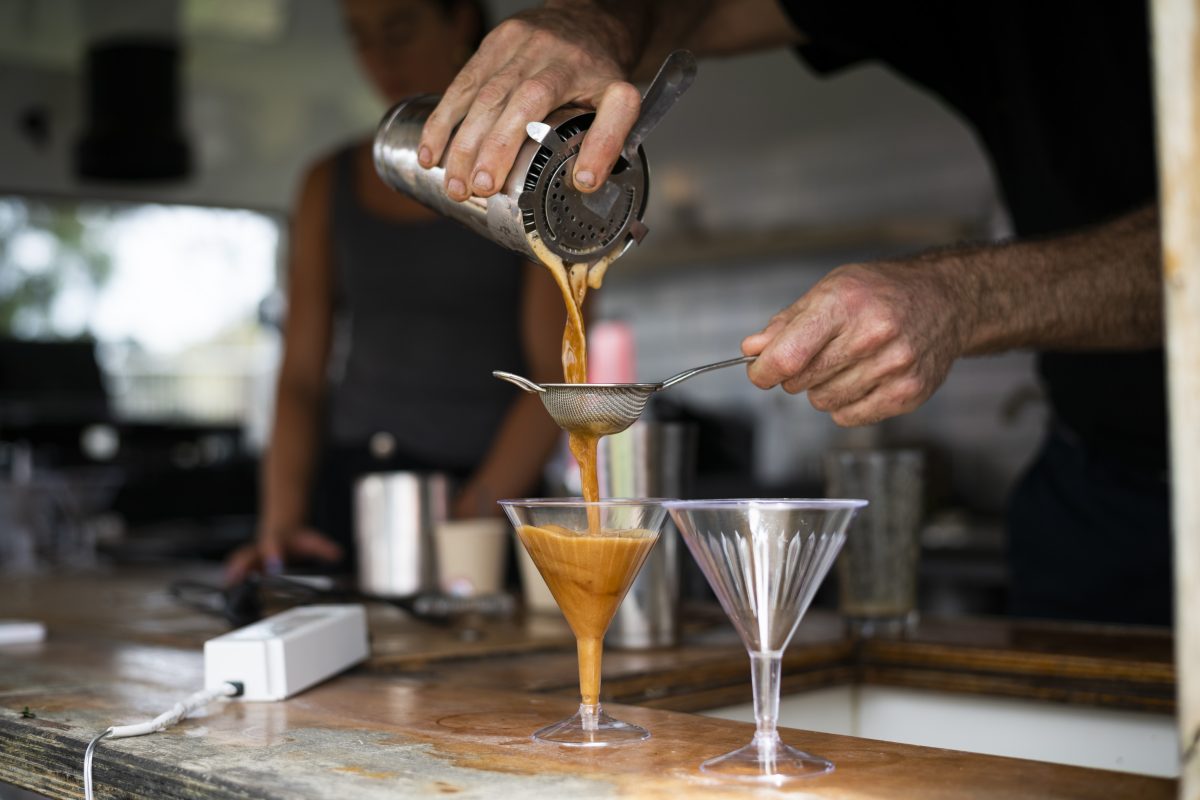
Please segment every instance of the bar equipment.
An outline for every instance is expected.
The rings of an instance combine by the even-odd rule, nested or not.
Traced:
[[[501,245],[537,262],[555,260],[569,264],[588,264],[589,284],[598,287],[608,265],[648,232],[642,221],[648,198],[649,174],[642,141],[693,82],[696,70],[694,57],[686,51],[670,53],[644,96],[641,111],[610,178],[596,192],[585,194],[575,187],[571,176],[582,140],[594,117],[594,111],[566,107],[552,113],[545,121],[531,121],[527,127],[528,141],[520,148],[502,190],[487,198],[472,197],[462,202],[452,200],[444,191],[445,173],[441,164],[428,170],[420,166],[417,155],[423,126],[441,98],[426,94],[403,101],[386,113],[374,138],[374,160],[378,174],[388,185]]]
[[[576,638],[581,698],[579,709],[575,715],[534,732],[533,740],[573,747],[602,747],[633,743],[649,738],[650,733],[639,726],[614,719],[604,712],[599,701],[603,637],[618,607],[657,540],[666,515],[661,499],[615,499],[587,502],[573,498],[500,500],[521,541],[544,578]]]
[[[640,421],[619,434],[601,439],[598,449],[599,488],[602,496],[631,497],[687,497],[694,477],[696,453],[696,426],[688,423]],[[677,646],[680,639],[680,548],[677,530],[671,520],[666,519],[657,543],[615,614],[605,640],[606,645],[623,649],[645,649]]]
[[[860,636],[899,635],[916,621],[919,531],[922,514],[924,475],[924,456],[919,450],[846,449],[831,451],[825,458],[827,495],[863,497],[871,503],[855,524],[854,534],[847,544],[838,567],[840,609],[852,631]]]
[[[656,383],[601,384],[595,383],[556,383],[538,384],[524,377],[501,371],[494,371],[493,376],[515,385],[529,393],[536,393],[552,418],[563,430],[597,436],[608,436],[623,431],[639,419],[651,395],[706,372],[752,362],[757,356],[744,356],[692,368]]]
[[[833,771],[832,762],[784,744],[777,733],[781,662],[783,654],[819,586],[846,539],[846,528],[865,500],[739,499],[725,500],[666,501],[666,506],[750,655],[757,732],[750,744],[730,753],[702,762],[701,771],[720,778],[772,785]]]
[[[357,481],[355,487],[355,533],[358,556],[359,591],[383,598],[409,597],[438,592],[438,578],[434,533],[436,526],[449,518],[451,479],[443,473],[399,472],[368,474]]]

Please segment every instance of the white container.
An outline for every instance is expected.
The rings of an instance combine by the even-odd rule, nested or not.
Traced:
[[[483,517],[470,519],[444,521],[436,526],[435,539],[440,589],[446,594],[459,597],[496,594],[503,590],[505,559],[510,527],[504,518]]]

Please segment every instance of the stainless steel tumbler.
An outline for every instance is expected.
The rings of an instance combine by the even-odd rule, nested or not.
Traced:
[[[451,481],[446,475],[435,473],[393,472],[365,475],[355,485],[355,534],[358,551],[358,576],[360,591],[383,597],[406,597],[439,590],[433,531],[438,523],[448,518],[451,495]]]
[[[601,497],[686,497],[694,477],[696,453],[696,428],[691,424],[640,421],[621,433],[600,439],[598,462]],[[644,649],[675,646],[680,642],[680,552],[679,535],[673,523],[667,520],[656,545],[615,615],[605,639],[606,645],[626,649]]]

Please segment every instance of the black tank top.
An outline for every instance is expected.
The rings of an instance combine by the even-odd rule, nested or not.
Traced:
[[[472,470],[484,456],[507,408],[516,399],[512,387],[491,377],[492,369],[524,370],[519,325],[522,267],[520,258],[447,219],[401,223],[378,216],[360,205],[355,186],[354,146],[335,155],[331,237],[335,271],[334,342],[330,367],[329,436],[334,446],[360,446],[379,431],[393,435],[399,452],[439,469]]]

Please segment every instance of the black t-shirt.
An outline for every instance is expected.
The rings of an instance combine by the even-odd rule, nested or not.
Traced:
[[[878,60],[940,97],[969,123],[985,145],[1016,231],[1021,236],[1049,235],[1099,223],[1154,202],[1157,193],[1146,3],[1126,0],[1100,4],[1070,0],[940,0],[929,2],[885,0],[780,0],[798,28],[810,42],[799,49],[814,70],[825,73],[865,59]],[[1144,469],[1160,470],[1166,467],[1166,409],[1163,352],[1158,350],[1133,352],[1040,353],[1039,366],[1057,418],[1081,438],[1089,451]]]

